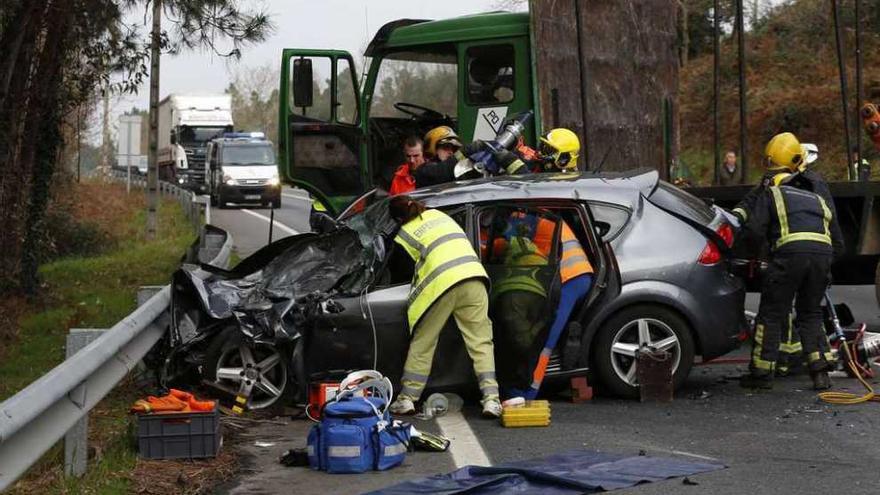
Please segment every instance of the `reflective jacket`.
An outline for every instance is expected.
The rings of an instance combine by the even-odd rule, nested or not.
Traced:
[[[768,239],[772,253],[803,253],[832,254],[832,237],[830,226],[833,215],[823,198],[815,193],[784,185],[777,187],[768,187],[765,192],[757,197],[752,208],[746,211],[748,220],[745,227],[765,236]]]
[[[466,235],[459,225],[452,218],[437,210],[429,209],[416,218],[403,225],[395,239],[415,261],[415,271],[408,302],[408,318],[410,330],[414,329],[423,315],[446,291],[462,281],[478,278],[488,283],[488,276]]]
[[[829,225],[829,231],[831,236],[834,255],[839,257],[845,253],[845,246],[841,228],[838,219],[833,199],[826,181],[819,173],[811,169],[808,169],[798,173],[789,181],[788,185],[815,193],[821,197],[832,214],[832,218]],[[760,183],[747,193],[733,211],[746,223],[749,219],[749,211],[753,210],[757,201],[768,189],[776,172],[769,172],[763,176]]]
[[[410,170],[410,163],[404,163],[397,168],[391,183],[389,190],[390,195],[406,194],[416,189],[416,180]]]
[[[574,233],[564,220],[560,219],[561,227],[562,254],[560,268],[561,282],[564,283],[580,275],[590,273],[594,271],[579,241]],[[511,220],[511,225],[526,224],[532,234],[532,238],[535,244],[544,256],[549,256],[551,251],[557,222],[539,216],[516,213],[519,217]]]
[[[493,284],[492,296],[493,298],[505,292],[514,291],[521,291],[530,292],[543,297],[547,296],[545,288],[539,279],[539,271],[548,264],[547,258],[541,254],[533,242],[526,238],[517,236],[510,239],[506,247],[504,262],[506,269],[503,277]]]

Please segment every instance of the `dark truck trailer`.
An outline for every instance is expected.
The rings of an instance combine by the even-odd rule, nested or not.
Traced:
[[[846,252],[834,264],[832,268],[834,283],[842,285],[873,285],[880,281],[880,268],[877,263],[880,259],[880,203],[876,199],[880,192],[880,181],[866,181],[864,182],[830,182],[829,186],[834,202],[846,246]],[[735,186],[720,186],[692,187],[686,188],[690,193],[728,209],[733,208],[755,185],[739,185]]]

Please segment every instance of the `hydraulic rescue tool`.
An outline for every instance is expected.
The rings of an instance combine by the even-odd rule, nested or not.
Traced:
[[[866,334],[864,322],[855,329],[843,329],[828,290],[825,294],[826,306],[834,333],[831,339],[833,344],[837,344],[838,357],[848,374],[858,379],[867,391],[864,395],[833,391],[819,393],[818,397],[823,401],[834,404],[856,404],[871,401],[880,402],[880,396],[876,395],[871,385],[865,379],[873,376],[870,359],[880,356],[880,334]]]
[[[517,148],[525,131],[528,123],[534,116],[532,109],[512,115],[504,124],[494,139],[485,143],[485,149],[463,159],[456,164],[454,171],[455,179],[463,179],[470,178],[474,175],[490,176],[502,173],[501,168],[494,160],[494,155],[503,150],[513,150]]]

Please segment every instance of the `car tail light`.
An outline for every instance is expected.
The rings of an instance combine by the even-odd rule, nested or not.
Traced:
[[[722,260],[722,254],[716,243],[708,239],[706,244],[698,259],[698,263],[705,265],[714,265]],[[723,223],[716,231],[719,236],[721,237],[728,247],[731,247],[733,243],[733,228],[727,223]]]

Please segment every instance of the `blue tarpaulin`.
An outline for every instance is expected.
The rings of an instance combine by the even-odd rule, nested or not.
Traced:
[[[570,495],[603,491],[629,487],[641,483],[646,483],[722,469],[727,466],[719,463],[698,462],[673,458],[611,454],[588,450],[575,450],[541,458],[507,463],[490,467],[466,466],[453,472],[405,482],[381,490],[370,492],[369,495],[435,494],[449,495],[465,493],[469,494],[494,495],[512,493],[539,493],[551,495]]]

